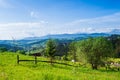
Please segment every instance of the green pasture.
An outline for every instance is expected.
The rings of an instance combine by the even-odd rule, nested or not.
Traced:
[[[50,63],[40,62],[39,62],[36,64],[34,64],[34,61],[29,62],[20,62],[20,64],[17,64],[17,58],[16,60],[17,53],[14,53],[6,52],[4,53],[0,53],[0,80],[120,80],[120,71],[114,70],[107,70],[103,67],[104,68],[100,68],[97,70],[92,70],[90,66],[88,65],[82,65],[82,64],[77,62],[77,63],[68,62],[64,61],[57,61],[60,63],[65,63],[70,65],[59,64],[55,64],[51,65]],[[32,60],[32,59],[34,60],[34,57],[30,56],[24,55],[19,54],[20,58],[21,59],[25,59]],[[48,61],[49,59],[47,58],[39,57],[38,60]]]

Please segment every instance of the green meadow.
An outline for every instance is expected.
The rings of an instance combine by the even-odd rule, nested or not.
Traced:
[[[60,63],[66,63],[70,65],[59,64],[55,64],[51,65],[50,63],[40,62],[39,62],[36,64],[34,64],[34,61],[28,62],[20,62],[20,64],[17,64],[17,58],[16,60],[17,53],[6,52],[4,53],[0,53],[0,80],[119,80],[120,78],[120,71],[114,70],[107,70],[103,67],[104,68],[100,68],[97,70],[92,70],[88,63],[88,65],[82,65],[82,63],[74,63],[67,61],[57,61]],[[23,55],[19,54],[21,60],[22,59],[34,60],[34,57],[32,56]],[[44,60],[48,61],[49,60],[48,58],[38,57],[38,60]]]

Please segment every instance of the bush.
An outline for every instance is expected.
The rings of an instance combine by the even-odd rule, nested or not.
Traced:
[[[3,47],[0,47],[0,52],[4,52],[7,51],[7,48]]]
[[[17,53],[24,54],[25,54],[25,51],[23,50],[18,50]]]

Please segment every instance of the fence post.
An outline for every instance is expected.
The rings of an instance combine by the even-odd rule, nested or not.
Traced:
[[[19,55],[17,55],[17,64],[19,64]]]
[[[37,56],[35,54],[35,64],[37,64]]]

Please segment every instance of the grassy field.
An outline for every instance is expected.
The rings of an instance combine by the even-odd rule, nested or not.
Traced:
[[[79,65],[79,67],[73,67],[77,64],[74,64],[70,62],[68,63],[72,65],[74,65],[72,66],[71,66],[59,64],[50,65],[49,63],[39,62],[35,65],[34,62],[20,62],[20,64],[17,64],[16,58],[17,54],[16,53],[12,54],[14,53],[9,53],[5,52],[7,53],[0,53],[0,80],[120,80],[120,71],[104,70],[106,69],[102,68],[98,70],[93,70],[89,67]],[[21,55],[19,54],[20,55],[20,59],[34,59],[34,57]],[[47,60],[47,59],[40,57],[39,60]]]

